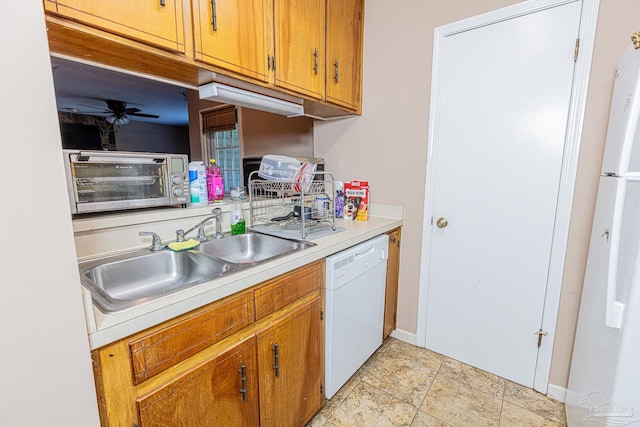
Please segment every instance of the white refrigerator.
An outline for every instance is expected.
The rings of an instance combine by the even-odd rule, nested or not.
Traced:
[[[640,425],[640,174],[640,68],[640,51],[629,46],[620,58],[617,70],[598,194],[572,360],[566,400],[568,426],[601,426]]]

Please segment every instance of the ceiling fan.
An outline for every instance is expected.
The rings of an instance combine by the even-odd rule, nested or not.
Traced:
[[[159,118],[159,116],[157,115],[141,113],[141,110],[137,108],[126,108],[126,102],[115,100],[106,100],[107,109],[93,113],[86,113],[89,114],[110,114],[105,118],[108,122],[113,124],[122,125],[129,123],[129,119],[128,116],[133,116],[151,118]],[[97,109],[100,108],[88,105],[80,104],[86,107]]]

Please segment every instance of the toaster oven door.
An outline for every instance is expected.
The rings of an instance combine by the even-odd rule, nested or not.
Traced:
[[[75,203],[76,213],[94,212],[166,205],[170,203],[169,186],[167,182],[167,165],[165,159],[125,158],[81,161],[77,159],[70,162],[70,175]]]

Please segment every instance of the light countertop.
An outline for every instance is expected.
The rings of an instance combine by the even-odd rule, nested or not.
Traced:
[[[403,207],[371,204],[369,221],[347,221],[340,219],[336,220],[336,225],[346,230],[312,240],[316,245],[304,250],[248,269],[195,286],[121,312],[107,314],[103,313],[93,305],[89,291],[83,288],[83,299],[91,349],[95,349],[240,291],[365,241],[402,225]],[[94,222],[90,220],[79,221],[74,227],[77,235],[103,228],[122,227],[130,226],[125,219],[100,219]],[[79,259],[89,258],[90,253],[82,253],[81,247],[78,251]],[[152,218],[148,221],[157,224],[158,218]],[[105,253],[110,251],[99,251]]]

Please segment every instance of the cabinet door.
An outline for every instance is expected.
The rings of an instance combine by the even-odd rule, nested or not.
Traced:
[[[387,269],[384,318],[383,335],[383,339],[389,336],[392,331],[396,328],[396,318],[398,291],[398,282],[400,254],[400,228],[388,232],[389,239]]]
[[[45,0],[45,10],[53,12],[89,25],[129,38],[174,51],[184,53],[185,48],[182,0],[121,0],[99,1],[73,0]]]
[[[258,380],[255,337],[252,336],[234,347],[137,400],[141,427],[162,426],[188,426],[192,427],[229,426],[258,426],[259,420]]]
[[[321,300],[317,296],[291,314],[264,331],[258,334],[258,353],[260,376],[261,426],[298,427],[305,424],[322,406],[324,398],[321,389],[323,375],[323,362],[321,308]]]
[[[316,98],[324,99],[325,68],[325,0],[275,0],[275,85]]]
[[[359,109],[360,102],[362,58],[362,12],[363,0],[327,0],[327,101],[355,110]]]
[[[269,76],[267,67],[272,18],[272,12],[269,6],[269,0],[192,0],[195,44],[195,59],[216,66],[253,78],[263,81],[267,81]]]

